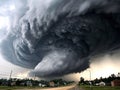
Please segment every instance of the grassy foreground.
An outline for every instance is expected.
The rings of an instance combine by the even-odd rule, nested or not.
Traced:
[[[42,87],[26,87],[22,86],[24,87],[20,86],[14,86],[10,87],[6,86],[0,86],[0,90],[11,90],[22,89],[20,90],[29,89],[40,89]]]
[[[120,87],[116,87],[106,86],[92,86],[91,89],[90,88],[90,86],[81,86],[79,87],[85,89],[83,90],[120,90]]]

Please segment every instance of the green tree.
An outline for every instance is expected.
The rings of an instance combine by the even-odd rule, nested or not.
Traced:
[[[83,77],[80,77],[80,81],[79,84],[84,84],[85,81]]]

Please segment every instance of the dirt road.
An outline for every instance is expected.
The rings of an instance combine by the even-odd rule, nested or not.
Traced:
[[[70,86],[62,87],[55,88],[43,89],[40,90],[70,90],[76,86],[74,85]]]
[[[53,88],[41,89],[23,89],[26,90],[80,90],[75,86],[77,85],[70,85],[72,86],[61,87]],[[22,89],[18,89],[16,90],[20,90]]]

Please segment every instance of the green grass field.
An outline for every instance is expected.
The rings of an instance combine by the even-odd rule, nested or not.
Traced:
[[[20,90],[29,89],[40,89],[42,87],[28,87],[30,86],[26,87],[22,86],[24,87],[20,86],[11,86],[13,87],[5,86],[0,86],[0,90],[11,90],[22,89]]]
[[[79,87],[85,89],[83,90],[120,90],[120,87],[116,87],[106,86],[92,86],[91,89],[90,88],[90,86],[81,86]]]

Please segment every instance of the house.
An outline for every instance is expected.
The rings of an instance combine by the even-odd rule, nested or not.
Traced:
[[[2,86],[7,86],[8,84],[8,82],[7,81],[3,81],[1,85]]]
[[[105,82],[101,82],[100,81],[99,86],[105,86],[106,85]]]
[[[13,86],[16,86],[16,81],[14,81],[10,83],[12,87]]]
[[[40,83],[39,82],[39,86],[42,87],[46,87],[47,85]]]
[[[107,84],[104,82],[99,82],[101,83],[97,83],[94,85],[99,86],[105,86]]]
[[[120,80],[115,80],[111,81],[111,86],[114,86],[112,87],[116,86],[120,86]]]
[[[28,86],[33,86],[33,85],[31,81],[27,81],[26,84]]]
[[[52,81],[53,82],[49,82],[49,86],[52,87],[56,86],[54,85],[56,84]]]

